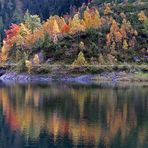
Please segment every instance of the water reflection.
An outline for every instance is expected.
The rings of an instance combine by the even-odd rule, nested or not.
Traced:
[[[110,88],[106,88],[91,86],[87,86],[67,84],[57,84],[43,84],[37,85],[33,84],[23,85],[18,84],[5,86],[0,86],[0,147],[5,148],[14,147],[18,148],[29,147],[44,147],[42,148],[51,147],[75,147],[79,146],[84,147],[133,147],[133,148],[140,147],[148,147],[148,100],[147,95],[148,91],[148,87],[140,87]]]

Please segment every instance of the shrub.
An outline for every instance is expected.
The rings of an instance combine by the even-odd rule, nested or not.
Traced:
[[[28,60],[26,60],[25,63],[25,65],[29,74],[31,74],[31,71],[33,67],[32,62]]]
[[[34,65],[38,66],[40,64],[40,60],[38,54],[35,54],[34,58],[33,59]]]
[[[25,72],[27,67],[26,68],[26,63],[25,62],[29,57],[29,53],[27,52],[23,52],[19,50],[17,50],[16,55],[17,59],[16,57],[16,66],[11,68],[13,69],[14,67],[14,71],[16,71],[18,73]]]
[[[51,68],[50,70],[48,63],[47,65],[46,63],[39,66],[39,67],[33,70],[33,72],[37,73],[38,74],[47,74],[51,72]]]

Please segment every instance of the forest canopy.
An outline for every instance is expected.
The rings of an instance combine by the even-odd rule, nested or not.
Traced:
[[[0,40],[1,42],[4,37],[4,30],[9,28],[8,27],[12,24],[10,23],[19,23],[23,21],[23,19],[22,21],[24,15],[27,10],[33,15],[34,14],[38,14],[41,19],[42,20],[46,20],[51,15],[62,15],[66,13],[72,13],[72,9],[77,8],[83,3],[88,3],[92,0],[0,0]],[[112,0],[94,0],[92,1],[98,4],[102,4],[105,2],[112,2]],[[115,2],[123,2],[123,0],[118,0]],[[129,0],[131,3],[137,0]]]

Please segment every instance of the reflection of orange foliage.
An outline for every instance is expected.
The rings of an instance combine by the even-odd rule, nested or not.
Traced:
[[[14,111],[13,108],[9,102],[9,97],[4,89],[1,90],[0,88],[0,99],[1,97],[0,103],[2,103],[3,104],[4,112],[6,118],[5,118],[7,123],[9,124],[11,129],[14,130],[18,130],[20,127],[18,121],[17,116],[16,116]]]
[[[138,138],[140,142],[140,144],[143,144],[145,139],[145,133],[144,129],[140,129],[140,131],[138,137]]]
[[[89,142],[90,138],[91,139],[95,140],[96,143],[98,143],[100,138],[101,130],[102,129],[98,126],[88,126],[85,122],[81,121],[78,123],[72,120],[68,121],[66,121],[60,117],[56,114],[54,113],[52,117],[48,120],[47,127],[49,132],[53,133],[55,140],[55,142],[58,135],[59,134],[64,136],[64,134],[67,134],[71,136],[74,141],[75,145],[78,143],[80,138],[82,138],[82,139],[86,141],[84,142]]]
[[[18,129],[23,133],[28,136],[28,135],[34,138],[38,138],[40,134],[40,130],[44,127],[48,132],[53,134],[55,142],[59,134],[64,137],[64,135],[68,135],[72,138],[75,145],[77,145],[80,139],[85,140],[86,143],[93,139],[96,146],[102,138],[104,140],[106,145],[110,143],[115,136],[121,131],[121,136],[123,140],[127,137],[131,130],[135,128],[137,124],[136,114],[133,106],[129,106],[126,99],[122,106],[120,106],[121,111],[118,110],[118,100],[116,92],[112,90],[108,89],[102,89],[101,92],[94,88],[93,90],[89,89],[90,90],[82,89],[75,89],[71,88],[67,90],[68,94],[78,107],[79,112],[80,116],[78,120],[76,120],[70,117],[67,119],[63,117],[63,115],[58,113],[57,109],[45,113],[45,112],[41,110],[40,105],[40,99],[43,98],[47,95],[49,99],[49,94],[51,95],[50,100],[54,95],[55,99],[58,96],[63,96],[64,92],[63,87],[59,89],[52,86],[52,88],[47,87],[47,90],[40,88],[33,88],[30,84],[26,89],[24,98],[20,98],[24,105],[20,106],[19,99],[16,99],[15,107],[11,104],[11,100],[7,93],[8,89],[0,89],[0,103],[3,107],[3,111],[6,117],[6,119],[13,131]],[[95,101],[99,103],[99,108],[104,107],[106,108],[106,121],[107,128],[104,129],[101,125],[102,125],[101,120],[90,124],[84,118],[83,120],[84,115],[85,101],[90,97],[89,103],[94,105]],[[142,144],[143,141],[143,131],[138,136]],[[14,93],[18,87],[14,87],[12,89]],[[14,94],[18,96],[18,93]]]
[[[20,125],[19,125],[17,117],[16,118],[15,114],[11,108],[11,106],[9,110],[8,108],[5,113],[6,115],[6,120],[10,126],[11,129],[14,130],[18,130],[20,127]]]

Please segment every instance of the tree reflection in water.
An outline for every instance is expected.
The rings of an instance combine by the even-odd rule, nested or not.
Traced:
[[[148,147],[148,101],[147,97],[148,87],[131,87],[117,88],[93,86],[86,86],[70,84],[58,84],[54,83],[52,84],[43,84],[37,85],[33,84],[23,85],[19,84],[4,86],[0,86],[0,129],[0,147],[45,147],[71,147],[75,146],[90,147],[98,146],[107,147]]]

